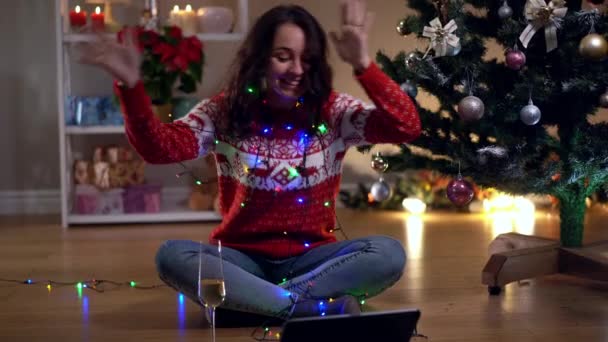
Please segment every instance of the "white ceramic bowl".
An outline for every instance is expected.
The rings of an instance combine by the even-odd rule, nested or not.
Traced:
[[[207,7],[202,7],[198,10],[197,15],[199,26],[199,31],[202,33],[228,33],[232,31],[234,19],[234,15],[232,9],[226,7],[212,6]]]

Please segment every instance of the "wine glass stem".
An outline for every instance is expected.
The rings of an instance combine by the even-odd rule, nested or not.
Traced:
[[[215,324],[215,308],[213,305],[211,308],[212,332],[212,341],[215,342],[216,342],[216,337]]]

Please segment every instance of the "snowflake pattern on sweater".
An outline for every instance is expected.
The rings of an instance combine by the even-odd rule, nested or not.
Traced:
[[[210,235],[211,244],[221,239],[223,245],[274,259],[282,259],[299,255],[316,246],[335,241],[335,199],[338,192],[342,169],[342,162],[349,147],[380,143],[406,143],[415,139],[421,132],[420,120],[414,103],[397,84],[372,63],[364,72],[355,76],[374,104],[367,104],[347,94],[333,92],[322,110],[322,116],[327,122],[327,131],[312,134],[297,125],[282,122],[272,126],[259,127],[252,123],[258,133],[248,138],[237,140],[230,136],[216,132],[216,125],[225,115],[222,105],[222,94],[203,100],[184,117],[170,124],[163,124],[151,113],[150,102],[140,81],[133,89],[116,88],[125,114],[127,138],[145,161],[152,163],[171,163],[193,159],[212,153],[216,157],[222,222]],[[307,160],[303,166],[304,154]]]

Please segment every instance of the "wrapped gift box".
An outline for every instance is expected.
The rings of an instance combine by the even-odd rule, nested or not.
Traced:
[[[127,213],[158,213],[161,209],[161,192],[162,186],[155,184],[142,184],[140,185],[134,185],[126,187],[123,194],[124,212]]]
[[[99,193],[95,186],[86,184],[79,184],[75,186],[74,211],[75,213],[84,215],[91,214],[96,214],[97,210]]]
[[[67,96],[65,103],[65,121],[66,125],[86,126],[99,125],[123,125],[124,121],[123,116],[118,105],[111,96]]]
[[[124,189],[114,189],[106,191],[101,191],[94,186],[89,184],[80,184],[75,186],[75,192],[74,211],[78,214],[98,214],[103,215],[120,214],[124,213],[123,200]]]
[[[114,164],[110,164],[108,172],[109,178],[109,183],[110,187],[126,187],[132,185],[139,185],[144,183],[145,162],[138,160],[127,162],[119,162]]]
[[[106,96],[106,97],[100,97],[97,109],[99,114],[100,120],[101,125],[124,125],[124,119],[121,111],[119,106],[112,97]]]
[[[120,214],[124,213],[123,197],[124,189],[110,189],[112,190],[102,191],[100,193],[98,208],[98,214],[102,214],[106,215],[113,214]]]

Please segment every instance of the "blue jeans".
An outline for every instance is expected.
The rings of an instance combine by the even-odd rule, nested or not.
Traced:
[[[405,252],[402,246],[397,240],[383,236],[371,236],[364,238],[336,242],[317,247],[299,256],[280,260],[273,260],[254,255],[249,255],[234,249],[222,247],[223,267],[226,290],[226,299],[222,305],[224,309],[240,311],[286,319],[295,297],[302,299],[322,299],[335,298],[347,294],[362,298],[368,298],[378,294],[398,281],[403,274],[406,258]],[[159,276],[164,282],[197,303],[197,285],[200,243],[186,240],[170,240],[163,243],[156,254],[156,263]],[[202,248],[203,258],[218,258],[217,247],[203,244]]]

